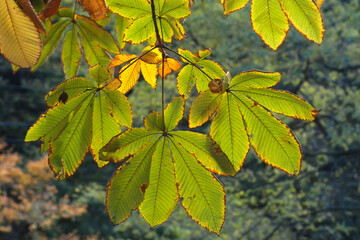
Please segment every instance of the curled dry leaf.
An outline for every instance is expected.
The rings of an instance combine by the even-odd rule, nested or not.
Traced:
[[[81,4],[84,11],[88,12],[91,18],[92,19],[97,21],[106,17],[107,11],[106,4],[105,6],[104,0],[79,0],[78,2]]]
[[[47,18],[49,18],[54,15],[57,11],[60,5],[61,1],[62,0],[49,0],[46,4],[44,8],[40,13],[39,15],[38,15],[40,19],[44,21]]]

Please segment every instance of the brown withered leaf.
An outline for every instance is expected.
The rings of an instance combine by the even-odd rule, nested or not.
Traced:
[[[49,18],[54,15],[57,11],[60,5],[61,1],[62,0],[49,0],[46,4],[43,10],[38,15],[40,19],[44,21],[47,18]]]
[[[79,0],[77,1],[81,4],[84,11],[88,12],[91,18],[92,19],[97,21],[98,20],[105,18],[107,14],[107,10],[104,0]]]
[[[46,34],[46,32],[45,28],[41,22],[35,11],[30,2],[30,0],[18,0],[18,2],[26,13],[30,19],[31,19],[38,31],[39,32],[43,34]]]

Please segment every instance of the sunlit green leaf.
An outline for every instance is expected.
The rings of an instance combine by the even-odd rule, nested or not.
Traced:
[[[80,46],[80,42],[77,34],[75,30],[73,29],[66,34],[63,45],[62,56],[62,60],[64,67],[65,78],[71,78],[77,75],[78,70],[80,65],[82,54],[82,52]]]
[[[146,189],[143,202],[139,207],[140,212],[151,226],[156,226],[166,221],[170,216],[176,206],[179,197],[178,195],[178,191],[175,179],[175,171],[169,143],[167,138],[162,138],[157,145],[156,149],[152,157],[149,181],[149,185]]]

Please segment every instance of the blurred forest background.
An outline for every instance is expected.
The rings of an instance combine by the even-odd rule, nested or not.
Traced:
[[[104,203],[106,185],[118,165],[112,163],[99,170],[89,155],[75,175],[64,181],[56,180],[47,165],[46,157],[39,154],[40,143],[24,143],[25,132],[45,109],[44,95],[64,79],[60,56],[60,47],[37,72],[32,73],[27,70],[21,70],[14,75],[9,64],[0,55],[0,239],[185,239],[319,239],[360,239],[360,33],[360,0],[326,0],[322,9],[326,29],[323,44],[319,46],[307,40],[292,27],[285,41],[275,53],[264,44],[251,28],[249,3],[246,8],[225,18],[218,0],[206,1],[196,0],[193,9],[193,13],[185,22],[188,38],[180,42],[175,42],[171,47],[187,48],[195,52],[209,47],[213,50],[212,59],[218,62],[234,76],[240,72],[253,69],[282,72],[282,79],[277,87],[295,93],[309,101],[316,109],[321,110],[314,123],[288,118],[282,118],[294,132],[302,146],[303,156],[302,171],[298,177],[292,177],[281,171],[268,166],[253,154],[249,154],[243,167],[235,177],[219,177],[226,189],[227,199],[226,221],[219,237],[210,233],[191,220],[180,205],[165,224],[151,228],[136,211],[127,221],[115,227],[111,224],[106,214]],[[135,126],[142,126],[144,117],[153,110],[160,110],[161,100],[160,91],[154,91],[143,80],[128,95],[133,108]],[[167,101],[177,94],[175,74],[165,80]],[[124,49],[129,52],[139,52],[141,48],[128,46]],[[187,114],[180,124],[181,129],[187,129]],[[209,133],[209,124],[195,130]],[[186,105],[188,109],[195,96],[195,92]],[[84,75],[87,68],[83,67],[79,74]]]

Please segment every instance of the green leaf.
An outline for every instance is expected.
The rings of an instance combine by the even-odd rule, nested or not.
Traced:
[[[230,89],[233,90],[242,89],[243,87],[260,88],[266,88],[271,87],[275,85],[280,81],[281,75],[281,74],[276,72],[274,73],[263,72],[257,71],[250,71],[246,72],[243,72],[239,74],[233,78],[230,84]]]
[[[257,89],[245,88],[242,90],[237,90],[237,92],[241,93],[249,97],[255,101],[269,110],[278,113],[289,116],[295,118],[306,120],[314,120],[315,115],[318,113],[312,106],[303,99],[295,95],[285,91],[269,89]]]
[[[109,182],[107,187],[106,208],[109,216],[113,224],[118,224],[126,220],[131,214],[132,210],[136,209],[143,200],[144,196],[144,192],[149,183],[149,174],[151,165],[150,163],[156,147],[157,140],[154,139],[150,142],[134,156],[127,161],[126,163],[119,167]]]
[[[184,112],[184,107],[185,101],[184,99],[180,97],[175,97],[172,102],[168,104],[164,112],[165,127],[167,131],[171,131],[172,130],[177,126],[179,121],[182,119]]]
[[[152,227],[160,224],[164,222],[168,219],[175,208],[179,197],[175,177],[175,171],[173,161],[170,150],[170,146],[167,138],[162,138],[158,144],[152,158],[150,171],[149,184],[145,191],[144,200],[138,208],[145,219]]]
[[[228,157],[234,167],[235,171],[238,171],[241,167],[244,161],[250,147],[249,138],[246,131],[243,119],[240,113],[234,98],[231,93],[225,93],[223,97],[217,113],[213,121],[211,126],[210,133],[211,137],[216,141],[224,152]]]
[[[130,129],[114,137],[101,151],[102,157],[101,159],[107,161],[118,162],[127,157],[136,153],[145,146],[148,142],[154,138],[158,134],[153,134],[149,133],[146,129],[140,128],[133,128],[135,129]]]
[[[141,17],[145,15],[151,14],[151,7],[148,1],[146,0],[130,0],[132,1],[126,0],[105,0],[106,5],[108,6],[111,11],[117,14],[126,18],[130,18],[135,19]]]
[[[163,119],[162,114],[161,114],[157,112],[153,112],[149,114],[148,115],[144,121],[144,125],[147,130],[151,132],[163,132],[165,129],[163,122]]]
[[[204,123],[209,120],[209,119],[220,105],[223,95],[221,94],[215,94],[213,93],[209,90],[206,91],[201,93],[195,100],[191,106],[189,116],[189,126],[190,128],[194,128],[200,126]]]
[[[80,42],[77,33],[74,28],[71,30],[66,34],[65,39],[63,45],[62,56],[62,60],[64,68],[65,78],[67,79],[76,76],[80,65],[82,54],[82,52],[80,46]]]
[[[113,37],[109,32],[105,30],[99,25],[91,19],[84,16],[77,16],[76,23],[78,27],[83,34],[84,35],[86,35],[86,38],[92,41],[97,43],[100,47],[112,53],[118,54],[120,53],[117,45]]]
[[[138,44],[143,42],[147,40],[152,37],[155,37],[155,29],[153,21],[151,15],[146,15],[134,21],[130,26],[130,27],[125,30],[124,35],[125,33],[124,41],[128,42],[132,44]]]
[[[94,103],[94,107],[92,115],[92,140],[91,144],[90,149],[94,157],[94,159],[97,163],[100,168],[105,165],[109,162],[100,160],[99,152],[101,148],[111,140],[113,136],[118,135],[121,131],[119,124],[111,117],[110,112],[107,106],[106,102],[105,93],[100,91],[96,97],[95,96]]]
[[[90,66],[93,66],[99,64],[103,66],[108,66],[111,60],[109,56],[105,51],[104,49],[100,47],[100,45],[89,36],[84,30],[79,28],[78,34],[79,33],[81,39],[81,43],[85,54],[85,58],[87,62]]]
[[[49,92],[47,96],[45,98],[46,102],[49,107],[52,107],[59,104],[64,103],[64,98],[64,96],[67,100],[65,102],[66,102],[72,99],[78,95],[85,92],[93,89],[97,87],[95,84],[83,78],[79,77],[75,77],[67,80],[58,85],[56,88]]]
[[[178,82],[177,87],[180,95],[184,95],[185,98],[187,98],[189,93],[193,87],[196,81],[197,88],[199,92],[207,90],[209,82],[213,79],[219,79],[225,76],[225,72],[220,65],[213,61],[209,60],[205,60],[203,59],[211,54],[211,50],[207,49],[205,50],[201,50],[195,55],[190,52],[190,51],[182,49],[178,49],[178,52],[183,62],[189,64],[182,68],[178,75]]]
[[[189,4],[187,0],[166,0],[168,1],[164,1],[164,4],[159,14],[160,16],[164,16],[166,15],[175,18],[179,19],[180,18],[184,18],[191,14],[191,12],[189,9]]]
[[[112,75],[110,73],[104,66],[100,65],[96,65],[94,66],[89,68],[89,73],[92,79],[96,82],[98,87],[100,87],[102,83],[103,84],[112,79]]]
[[[203,134],[195,132],[183,131],[175,131],[170,134],[174,137],[173,141],[180,145],[184,148],[190,153],[207,169],[212,172],[223,175],[234,175],[235,173],[234,169],[231,163],[227,157],[222,151],[218,145],[208,137]]]
[[[322,18],[321,13],[315,2],[312,0],[279,0],[284,11],[287,16],[296,29],[301,33],[308,39],[316,43],[321,44],[323,38],[324,32],[324,26]]]
[[[46,113],[42,114],[32,127],[28,131],[24,141],[28,142],[31,141],[35,141],[49,134],[52,135],[53,133],[52,131],[57,128],[57,126],[67,119],[73,111],[77,110],[88,98],[92,94],[91,92],[87,92],[67,102],[67,103],[54,108],[50,108]],[[53,141],[56,136],[54,136]]]
[[[289,25],[287,17],[284,13],[278,0],[253,0],[251,7],[251,15],[252,23],[254,31],[258,34],[267,45],[275,51],[284,40],[289,29]]]
[[[181,70],[178,75],[177,82],[177,87],[180,95],[182,95],[186,98],[193,87],[195,83],[195,67],[192,65],[185,65]]]
[[[100,149],[115,135],[121,133],[120,124],[131,126],[132,118],[130,105],[126,97],[117,91],[113,93],[103,87],[97,86],[108,80],[111,76],[105,68],[99,65],[89,68],[90,74],[94,81],[92,82],[82,78],[71,78],[61,84],[50,93],[47,100],[53,107],[40,117],[38,121],[29,129],[25,141],[34,141],[39,139],[43,140],[42,151],[49,149],[49,161],[50,165],[57,177],[63,179],[73,174],[81,163],[90,146],[93,156],[99,167],[103,166],[108,163],[100,159]]]
[[[127,98],[122,94],[118,91],[110,91],[106,89],[103,89],[107,106],[109,107],[112,117],[120,124],[129,128],[132,126],[132,110],[129,102]]]
[[[61,18],[57,23],[52,26],[50,30],[47,34],[47,36],[44,42],[44,45],[42,53],[37,63],[31,70],[34,71],[36,70],[44,63],[48,56],[52,54],[59,44],[64,32],[67,27],[71,22],[71,19],[65,18]]]
[[[91,94],[91,96],[86,98],[79,110],[75,112],[73,117],[62,133],[51,143],[49,151],[49,163],[50,167],[59,179],[64,179],[68,177],[74,173],[77,169],[88,151],[89,146],[91,141],[91,133],[89,130],[92,124],[91,120],[92,109],[92,105],[94,94]],[[45,117],[48,118],[49,114]]]
[[[290,129],[264,109],[241,94],[233,91],[233,95],[238,103],[239,108],[246,123],[247,129],[250,136],[250,142],[259,157],[266,163],[272,166],[280,169],[292,175],[298,175],[300,170],[302,156],[299,144]]]
[[[120,49],[124,49],[126,43],[124,40],[124,33],[126,29],[130,26],[133,21],[132,19],[125,18],[119,15],[116,15],[115,21],[116,19],[115,27],[117,39],[120,46]]]
[[[191,218],[210,231],[219,234],[221,228],[224,221],[225,213],[225,193],[223,187],[211,173],[198,164],[196,158],[177,143],[170,141],[171,151],[175,162],[176,180],[179,186],[179,195],[183,198],[181,202],[187,212]]]

